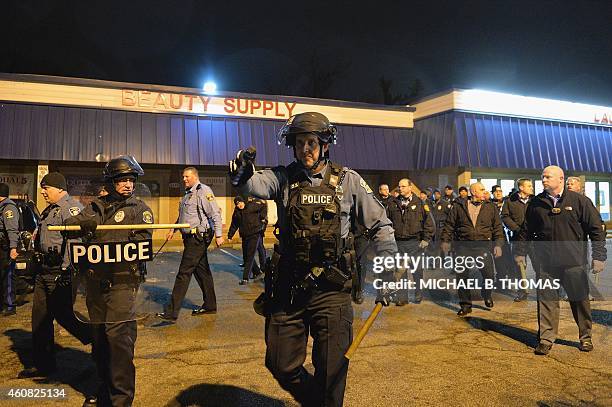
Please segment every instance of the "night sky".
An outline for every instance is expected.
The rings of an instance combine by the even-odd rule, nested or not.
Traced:
[[[353,1],[257,2],[193,0],[189,1],[29,1],[17,0],[0,2],[0,71],[101,79],[116,81],[198,87],[207,79],[214,79],[221,90],[251,93],[298,95],[380,103],[385,101],[379,82],[381,77],[391,81],[387,101],[405,102],[453,87],[475,88],[612,106],[612,1],[407,1],[358,3]]]

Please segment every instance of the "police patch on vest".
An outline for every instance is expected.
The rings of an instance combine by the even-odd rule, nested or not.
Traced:
[[[75,216],[79,214],[80,212],[80,208],[78,207],[70,207],[69,210],[69,214],[70,212],[71,216]]]
[[[416,208],[416,205],[412,205],[411,208],[413,210],[417,209]]]
[[[214,199],[214,195],[212,194],[208,194],[207,193],[206,198],[209,201],[213,201]]]
[[[333,203],[333,196],[324,194],[302,194],[301,197],[301,204],[304,205],[318,204],[327,205]]]
[[[5,217],[8,219],[12,219],[14,216],[14,214],[12,210],[9,210],[5,211]]]
[[[570,206],[566,206],[568,207],[563,208],[568,211],[572,211],[574,209]]]
[[[108,264],[139,261],[148,261],[152,259],[153,252],[152,239],[135,242],[112,242],[85,244],[78,242],[74,242],[70,243],[70,251],[72,259],[72,263],[77,264],[81,263],[94,264]]]
[[[153,223],[153,217],[150,211],[146,211],[144,212],[143,213],[143,221],[146,223]]]
[[[125,213],[123,211],[119,211],[115,214],[114,218],[115,222],[119,223],[120,222],[125,218]]]
[[[364,189],[366,192],[367,193],[372,193],[372,191],[371,189],[364,179],[360,179],[360,184]]]
[[[441,204],[440,206],[439,204],[437,207],[438,210],[441,210],[442,208]]]

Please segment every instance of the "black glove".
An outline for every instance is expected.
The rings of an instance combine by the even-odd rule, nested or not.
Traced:
[[[79,225],[84,235],[92,235],[94,234],[96,230],[98,225],[96,221],[92,219],[84,219],[79,222]]]
[[[375,304],[381,303],[384,306],[389,306],[392,301],[392,297],[393,293],[387,289],[381,289],[377,290],[377,296],[375,300]]]
[[[233,186],[238,186],[245,183],[254,173],[254,162],[256,155],[256,148],[252,146],[245,150],[240,150],[237,152],[236,159],[229,161],[229,174],[230,180]]]

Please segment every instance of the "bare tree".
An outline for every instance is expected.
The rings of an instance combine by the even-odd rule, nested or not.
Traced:
[[[383,96],[383,103],[387,105],[402,105],[409,104],[420,97],[423,91],[423,85],[421,80],[417,78],[412,81],[408,88],[408,93],[393,93],[392,88],[393,80],[387,79],[384,76],[380,76],[378,84]]]

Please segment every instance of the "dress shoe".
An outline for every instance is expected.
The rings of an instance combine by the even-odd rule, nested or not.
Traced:
[[[461,308],[457,313],[458,316],[462,317],[466,316],[472,312],[471,306],[470,308]]]
[[[27,368],[23,370],[19,373],[17,377],[20,379],[29,378],[41,378],[46,377],[55,371],[55,369],[49,370],[39,370],[39,369],[35,367],[30,367],[32,368]]]
[[[6,317],[14,315],[16,315],[16,311],[15,308],[9,308],[11,309],[7,309],[2,312],[2,315]]]
[[[215,309],[207,309],[204,307],[198,307],[192,311],[192,316],[195,316],[207,314],[216,314],[217,310]]]
[[[239,281],[239,285],[247,285],[249,281],[244,279]]]
[[[528,299],[528,292],[524,291],[526,292],[522,292],[519,294],[514,298],[514,302],[520,302],[524,301]]]
[[[81,406],[86,407],[96,407],[97,405],[97,397],[95,396],[87,396],[84,401],[83,405]]]
[[[490,298],[488,298],[484,300],[484,302],[485,306],[489,308],[493,308],[494,304],[493,300]]]
[[[404,306],[408,303],[405,301],[401,300],[397,300],[395,303],[396,306]]]
[[[173,316],[172,315],[165,312],[160,312],[162,313],[156,313],[156,316],[161,319],[167,321],[175,322],[178,319]]]
[[[414,302],[415,304],[419,304],[421,303],[423,298],[422,295],[416,295],[415,298]]]
[[[245,265],[246,264],[243,263],[239,264],[239,267],[244,267]]]
[[[582,340],[580,341],[579,350],[583,352],[589,352],[593,350],[594,349],[592,341],[589,339],[585,339],[587,340]]]
[[[540,342],[534,350],[535,355],[548,355],[552,347],[552,344],[547,343],[543,342]]]

